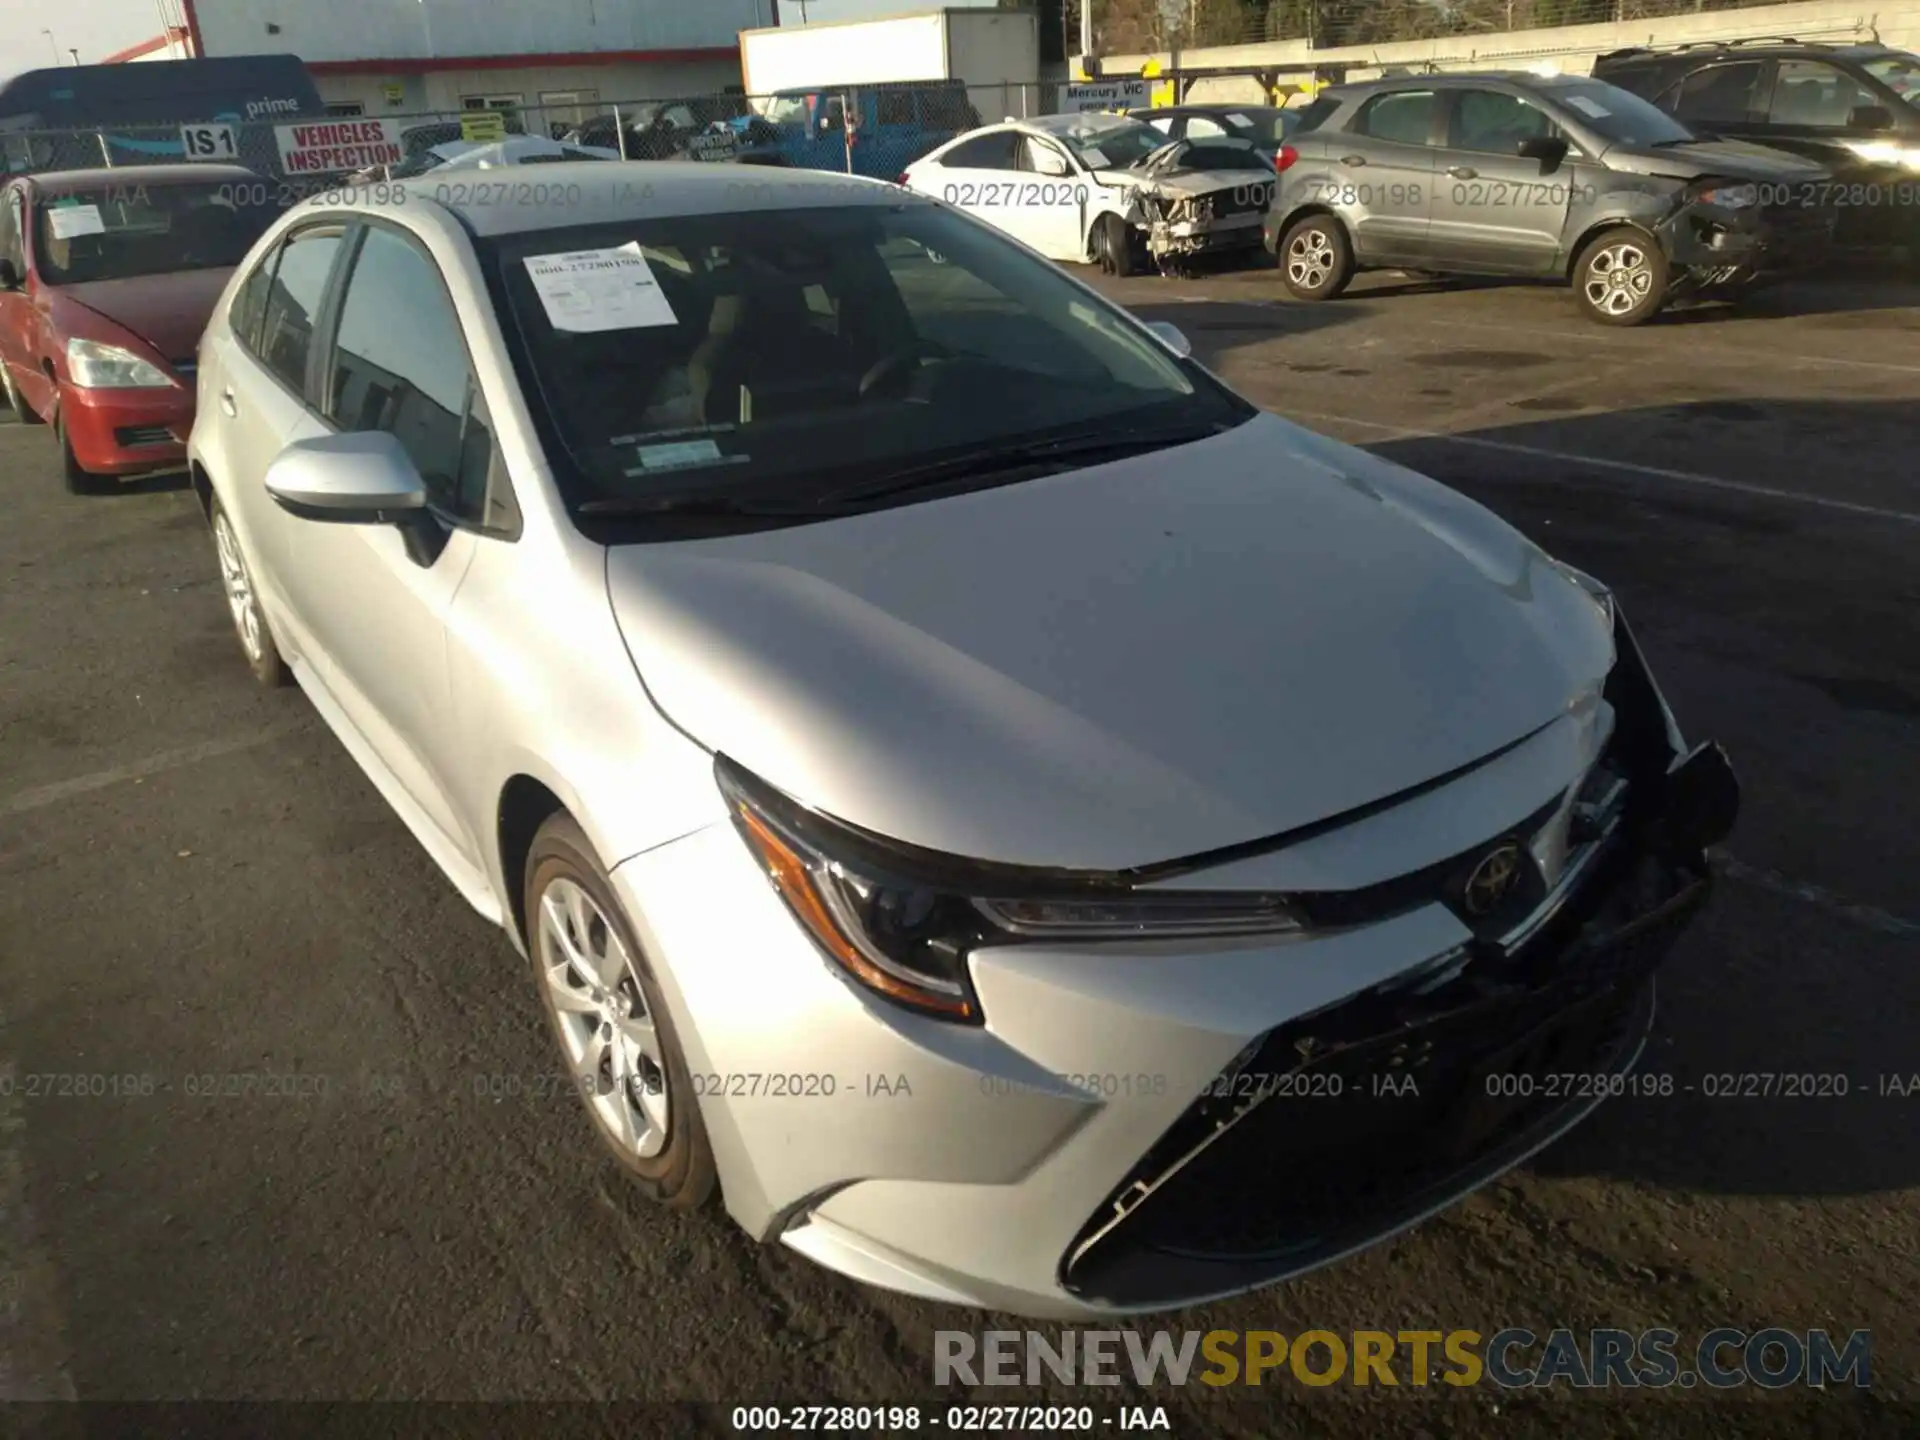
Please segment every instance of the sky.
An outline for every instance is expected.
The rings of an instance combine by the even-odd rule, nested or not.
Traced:
[[[58,51],[58,63],[70,63],[69,47],[78,50],[81,63],[96,63],[109,54],[160,34],[163,26],[156,0],[0,0],[0,33],[8,38],[0,54],[0,76],[55,65],[55,51],[43,31],[51,28]]]

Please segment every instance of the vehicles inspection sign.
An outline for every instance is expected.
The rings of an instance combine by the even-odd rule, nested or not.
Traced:
[[[1145,106],[1149,103],[1149,80],[1131,78],[1111,81],[1070,83],[1066,86],[1062,110],[1069,112],[1106,111],[1117,112]]]
[[[274,128],[282,170],[289,175],[323,174],[397,163],[405,158],[396,123],[390,120],[358,119],[282,125]]]

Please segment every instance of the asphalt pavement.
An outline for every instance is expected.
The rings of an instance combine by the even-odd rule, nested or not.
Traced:
[[[237,652],[196,502],[170,480],[95,499],[67,496],[44,428],[0,430],[0,1175],[0,1398],[93,1400],[956,1401],[932,1385],[933,1331],[1021,1325],[862,1288],[748,1239],[721,1216],[655,1213],[599,1158],[574,1100],[544,1082],[557,1067],[524,963],[459,900],[299,694],[255,689]],[[1472,1435],[1530,1420],[1566,1437],[1683,1425],[1736,1433],[1913,1433],[1920,1422],[1920,826],[1920,287],[1786,287],[1738,311],[1701,309],[1631,332],[1589,325],[1553,290],[1375,281],[1320,308],[1286,302],[1271,272],[1105,284],[1141,314],[1182,325],[1203,360],[1264,406],[1452,483],[1616,588],[1690,737],[1722,740],[1747,786],[1713,906],[1672,960],[1645,1069],[1676,1077],[1671,1096],[1615,1099],[1531,1165],[1399,1240],[1291,1285],[1166,1320],[1195,1328],[1305,1330],[1590,1326],[1874,1330],[1873,1396],[1820,1396],[1818,1410],[1757,1394],[1432,1393],[1276,1385],[1236,1401],[1201,1387],[1098,1397],[1164,1406],[1176,1435]],[[1812,1097],[1706,1095],[1745,1075],[1845,1077]],[[1082,1403],[1057,1384],[974,1398]]]

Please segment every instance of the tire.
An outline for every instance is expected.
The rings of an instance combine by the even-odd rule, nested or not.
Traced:
[[[1351,244],[1343,225],[1329,215],[1310,215],[1294,223],[1286,232],[1277,251],[1277,259],[1287,290],[1301,300],[1316,302],[1333,300],[1346,290],[1355,270]]]
[[[524,897],[529,953],[541,1003],[596,1135],[617,1164],[647,1197],[673,1210],[696,1210],[716,1193],[716,1167],[686,1063],[656,980],[585,834],[572,817],[561,812],[539,828],[528,854]],[[613,983],[586,972],[589,961],[596,962]]]
[[[117,483],[110,477],[100,476],[85,470],[80,464],[72,448],[63,413],[56,412],[54,427],[57,442],[60,448],[65,488],[69,494],[84,496],[105,494],[117,488]]]
[[[43,418],[29,407],[17,390],[9,368],[0,361],[0,388],[11,411],[22,425],[37,425],[45,423]]]
[[[1101,217],[1095,228],[1094,250],[1102,271],[1118,278],[1125,278],[1135,273],[1133,244],[1130,228],[1125,219],[1113,213]]]
[[[1598,323],[1620,327],[1638,326],[1653,318],[1666,303],[1671,285],[1671,267],[1655,241],[1633,227],[1619,226],[1596,235],[1582,251],[1571,274],[1575,297],[1584,313]]]
[[[292,675],[278,649],[237,535],[217,498],[211,502],[209,525],[213,536],[223,588],[243,656],[256,681],[264,687],[275,688],[291,684]]]

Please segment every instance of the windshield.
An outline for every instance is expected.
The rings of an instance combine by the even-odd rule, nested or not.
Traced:
[[[604,510],[664,495],[725,495],[790,506],[993,447],[1175,427],[1222,428],[1253,413],[1244,403],[1174,356],[1124,315],[999,233],[940,206],[913,204],[711,214],[509,236],[484,243],[493,251],[519,338],[515,364],[572,468],[570,504]]]
[[[35,261],[42,280],[63,284],[236,266],[276,216],[273,207],[244,204],[248,187],[229,184],[140,184],[53,196],[42,202],[36,232]]]
[[[1577,116],[1585,127],[1610,142],[1632,146],[1666,146],[1696,141],[1703,138],[1646,100],[1616,86],[1594,80],[1580,80],[1554,84],[1540,92]]]
[[[1086,169],[1126,169],[1168,143],[1167,135],[1153,126],[1134,120],[1116,121],[1110,117],[1089,117],[1091,122],[1049,129],[1049,133],[1066,145]]]
[[[391,167],[388,174],[390,179],[402,179],[421,175],[447,164],[452,157],[438,149],[421,152]]]
[[[771,124],[806,126],[809,116],[809,97],[804,94],[776,95],[767,106],[765,117]]]
[[[1892,89],[1909,105],[1920,108],[1920,55],[1901,52],[1869,59],[1863,62],[1863,68]]]

